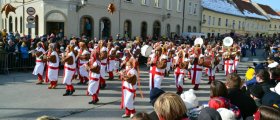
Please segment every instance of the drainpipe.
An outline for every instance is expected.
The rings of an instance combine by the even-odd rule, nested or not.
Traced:
[[[182,34],[184,32],[184,28],[185,20],[185,0],[183,0],[183,14],[182,27]]]

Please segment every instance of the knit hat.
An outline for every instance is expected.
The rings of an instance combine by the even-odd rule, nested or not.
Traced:
[[[223,120],[236,120],[234,112],[225,108],[220,108],[216,110],[219,112],[219,113],[222,119]]]
[[[154,107],[154,104],[158,97],[164,93],[166,92],[161,89],[157,88],[153,88],[150,92],[150,102]]]
[[[222,97],[213,97],[215,98],[211,98],[208,103],[209,107],[215,109],[216,110],[220,108],[229,108],[230,104],[228,100]]]
[[[253,85],[249,90],[252,95],[260,99],[263,97],[264,93],[263,88],[259,85]]]
[[[182,95],[181,93],[181,97],[185,104],[187,109],[189,109],[194,108],[198,106],[198,100],[195,94],[194,95],[194,91],[195,90],[191,89],[187,91],[185,91]]]
[[[221,115],[220,117],[219,111],[218,113],[215,109],[207,107],[203,109],[202,109],[199,115],[197,120],[222,120]]]

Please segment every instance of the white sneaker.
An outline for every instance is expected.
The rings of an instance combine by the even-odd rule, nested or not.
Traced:
[[[124,114],[123,113],[122,118],[126,118],[131,116],[125,114]]]
[[[134,116],[134,114],[132,114],[131,113],[130,118],[133,118]]]

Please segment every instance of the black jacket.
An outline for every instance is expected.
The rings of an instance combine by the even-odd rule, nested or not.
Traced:
[[[278,93],[272,92],[271,91],[266,93],[265,93],[263,97],[262,98],[262,105],[271,106],[273,106],[273,104],[280,106],[280,95],[276,94]]]
[[[239,89],[230,89],[229,88],[228,93],[229,91],[228,98],[231,102],[234,106],[235,105],[240,109],[241,115],[243,118],[244,119],[245,119],[250,116],[251,116],[257,111],[257,107],[254,100],[249,96],[248,96],[243,92]]]
[[[270,92],[270,88],[274,87],[274,85],[269,82],[263,82],[256,84],[259,85],[263,88],[264,93]]]

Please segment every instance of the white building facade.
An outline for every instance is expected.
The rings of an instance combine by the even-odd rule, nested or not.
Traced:
[[[2,14],[2,28],[6,28],[9,31],[17,31],[22,34],[41,35],[46,34],[57,33],[61,30],[63,30],[65,36],[78,36],[85,34],[92,38],[96,37],[101,39],[110,37],[112,35],[115,39],[117,34],[126,35],[130,37],[140,36],[144,37],[149,36],[163,36],[161,35],[170,36],[184,32],[200,32],[201,24],[201,0],[114,0],[114,2],[111,0],[87,0],[87,3],[83,7],[80,0],[1,0],[1,6],[8,3],[17,8],[16,13],[10,13],[8,17]],[[29,7],[34,7],[36,11],[35,18],[35,28],[29,29],[25,27],[27,23],[26,18],[28,15],[25,10]],[[108,4],[113,2],[116,7],[115,13],[111,15],[107,10]],[[185,14],[183,18],[183,10],[185,6]],[[25,2],[23,6],[23,1]]]

